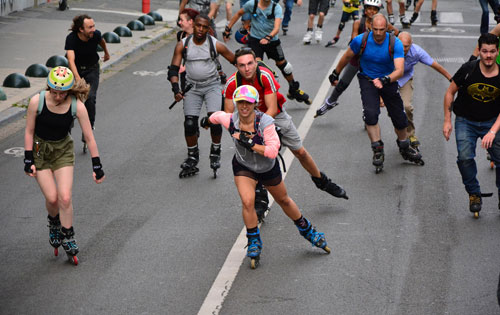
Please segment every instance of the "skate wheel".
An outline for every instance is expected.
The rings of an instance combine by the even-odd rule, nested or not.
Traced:
[[[307,105],[311,105],[312,103],[310,99],[309,99],[305,101],[306,106]]]
[[[71,256],[70,259],[70,260],[76,267],[78,264],[78,259],[76,255],[75,256]]]
[[[57,256],[58,256],[58,248],[54,248],[54,255]]]
[[[417,163],[417,165],[424,166],[425,164],[426,163],[422,160],[419,160]]]
[[[304,42],[304,45],[310,45],[312,43],[310,42]]]
[[[377,174],[381,173],[383,169],[382,167],[376,167],[375,172]]]
[[[322,249],[328,254],[332,253],[331,252],[331,249],[327,246],[326,246]]]
[[[259,263],[259,258],[252,258],[250,264],[251,269],[256,269],[258,267]]]
[[[479,218],[479,212],[474,212],[474,218],[477,219]]]
[[[217,171],[216,170],[212,171],[214,172],[214,175],[213,176],[215,180],[217,177]]]

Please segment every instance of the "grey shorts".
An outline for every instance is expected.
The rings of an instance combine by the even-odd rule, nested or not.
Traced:
[[[184,116],[200,116],[201,110],[203,103],[205,103],[207,113],[211,113],[213,112],[220,111],[222,107],[222,89],[219,81],[218,80],[210,84],[202,86],[196,85],[190,90],[186,94],[183,101],[184,107]]]
[[[280,128],[280,132],[282,136],[281,139],[282,145],[288,147],[290,150],[295,151],[303,147],[302,141],[294,124],[291,117],[285,112],[281,112],[275,117],[274,125]]]

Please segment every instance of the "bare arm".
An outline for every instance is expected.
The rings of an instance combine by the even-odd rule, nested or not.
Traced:
[[[33,151],[33,142],[35,126],[35,122],[36,118],[39,99],[40,94],[39,94],[32,97],[29,103],[27,111],[26,125],[25,129],[24,142],[24,147],[25,151]],[[27,173],[29,176],[34,177],[36,176],[36,168],[33,164],[31,167],[32,173]],[[36,154],[36,152],[33,153]]]
[[[104,39],[101,39],[100,43],[99,45],[103,48],[104,52],[103,61],[108,61],[110,59],[110,55],[108,50],[107,47],[106,43]]]
[[[264,101],[267,108],[266,114],[274,118],[278,113],[278,109],[277,96],[276,92],[273,93],[264,95]]]
[[[227,113],[233,113],[234,111],[234,105],[232,99],[225,98],[224,101],[224,111]]]
[[[242,17],[244,13],[244,8],[240,9],[236,12],[226,26],[230,29],[231,29],[234,24]]]
[[[234,64],[235,62],[235,57],[234,53],[227,48],[227,46],[222,43],[218,41],[217,41],[216,45],[216,49],[218,53],[222,55],[229,63]]]
[[[352,41],[356,36],[360,35],[359,34],[359,29],[360,21],[359,19],[355,21],[354,21],[352,29],[351,38]]]
[[[73,72],[76,82],[77,80],[78,82],[81,78],[77,70],[76,64],[75,61],[75,54],[74,50],[67,50],[66,52],[70,70]]]
[[[179,9],[179,13],[178,15],[180,15],[180,13],[184,10],[186,5],[187,5],[188,1],[189,0],[183,0],[180,2]]]
[[[391,24],[389,24],[388,27],[389,32],[393,31],[396,36],[398,36],[400,32],[399,29],[398,29]]]
[[[179,41],[176,46],[174,52],[174,54],[171,61],[171,65],[179,67],[181,64],[182,58],[183,42]],[[171,76],[170,79],[171,84],[174,85],[174,82],[178,84],[179,80],[178,74],[177,76]],[[183,97],[180,91],[175,96],[175,100],[178,102],[183,99]]]
[[[444,113],[443,134],[444,136],[447,141],[449,140],[452,130],[452,124],[451,120],[452,116],[452,103],[454,99],[454,97],[458,90],[458,87],[455,82],[452,81],[449,87],[446,92],[444,99]]]
[[[444,76],[447,80],[451,80],[452,76],[451,75],[445,68],[435,61],[431,64],[431,67]]]

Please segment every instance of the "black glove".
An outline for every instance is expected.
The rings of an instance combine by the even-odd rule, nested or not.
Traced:
[[[384,86],[391,83],[391,80],[389,76],[385,76],[381,78],[379,78],[379,79]]]
[[[231,34],[232,34],[231,29],[227,26],[226,25],[224,32],[222,34],[224,38],[230,38]]]
[[[239,140],[238,141],[241,145],[250,150],[252,150],[252,147],[256,144],[252,141],[254,140],[246,134],[242,132],[241,132],[239,136]]]
[[[29,150],[31,151],[25,151],[25,155],[24,162],[25,166],[24,167],[24,171],[27,173],[33,173],[33,171],[31,168],[32,165],[34,165],[34,160],[33,151]]]
[[[210,127],[211,123],[210,124],[209,118],[210,117],[206,116],[202,118],[200,122],[200,126],[203,128],[207,128]]]
[[[96,179],[98,180],[102,178],[104,176],[104,172],[103,172],[101,163],[100,162],[100,158],[98,157],[93,157],[92,160],[93,170],[96,175]]]
[[[478,59],[478,56],[471,55],[468,61],[473,61]]]
[[[180,90],[179,83],[177,82],[173,82],[171,83],[172,87],[172,91],[174,94],[174,96],[181,92]]]
[[[338,81],[339,79],[339,75],[336,71],[335,68],[331,74],[330,74],[328,78],[329,78],[330,83],[333,85],[335,81]]]

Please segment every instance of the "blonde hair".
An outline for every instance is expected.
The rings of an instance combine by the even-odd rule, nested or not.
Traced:
[[[73,86],[69,91],[68,89],[68,95],[75,95],[76,98],[82,102],[84,102],[87,100],[90,89],[90,84],[88,84],[83,78],[80,80],[75,82]],[[46,91],[50,91],[51,88],[47,85]]]

